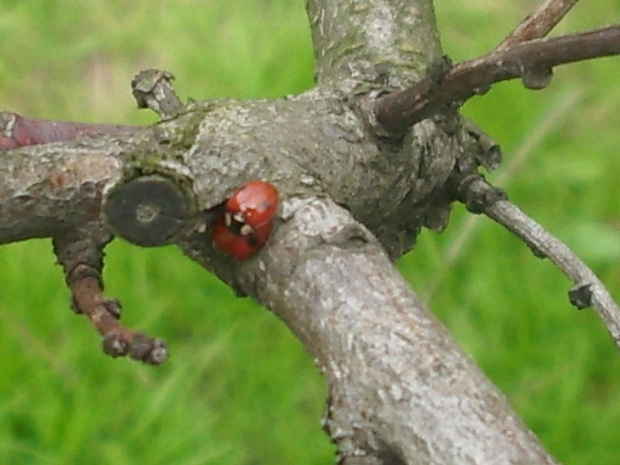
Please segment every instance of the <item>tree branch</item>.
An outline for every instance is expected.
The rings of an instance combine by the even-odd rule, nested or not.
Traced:
[[[235,189],[250,179],[264,179],[277,186],[283,199],[300,196],[329,194],[333,199],[346,206],[377,235],[394,258],[410,248],[423,225],[445,226],[450,203],[445,195],[429,196],[444,183],[461,151],[456,136],[432,121],[419,125],[399,148],[379,147],[364,131],[364,121],[352,108],[344,107],[336,113],[331,112],[341,101],[327,92],[312,91],[293,99],[276,101],[210,102],[192,104],[175,118],[121,137],[93,137],[72,142],[34,146],[3,152],[2,160],[10,174],[0,185],[0,243],[39,237],[69,238],[67,248],[84,237],[75,231],[91,231],[90,224],[100,224],[105,233],[118,235],[137,245],[150,246],[182,242],[199,231],[194,251],[185,249],[186,253],[212,269],[218,269],[223,280],[245,294],[229,258],[212,248],[211,225],[218,208]],[[96,281],[70,278],[77,263],[66,269],[68,283],[74,295],[81,295],[82,283],[91,291],[82,311],[94,320],[105,318],[102,326],[95,325],[102,335],[120,334],[128,341],[133,337],[105,315],[115,313],[106,310]],[[375,185],[376,191],[360,198],[356,186]],[[92,241],[90,253],[98,257],[100,241]],[[262,128],[258,131],[246,131],[247,127]],[[386,178],[390,183],[381,187]]]
[[[319,85],[339,85],[349,92],[354,91],[359,84],[365,82],[358,91],[367,90],[373,81],[377,87],[402,88],[411,85],[422,77],[428,64],[441,53],[432,0],[359,0],[343,2],[335,2],[331,0],[308,0],[307,5],[308,16],[312,31],[312,38],[316,62],[316,76]]]
[[[12,112],[2,111],[0,115],[0,151],[21,147],[73,140],[86,135],[115,135],[130,134],[141,129],[141,126],[101,124],[91,124],[76,122],[34,119],[24,117]]]
[[[105,353],[114,357],[129,356],[134,359],[153,365],[158,365],[164,362],[167,357],[167,349],[162,340],[152,338],[143,333],[128,329],[119,322],[121,314],[121,304],[115,299],[102,298],[103,284],[101,272],[103,267],[103,248],[112,238],[106,227],[95,223],[76,231],[66,232],[54,239],[54,251],[65,272],[66,281],[72,293],[72,307],[75,312],[87,316],[95,328],[103,337],[102,345]]]
[[[595,58],[620,54],[620,25],[612,25],[603,28],[571,35],[527,41],[510,46],[453,66],[443,78],[429,78],[406,90],[389,94],[377,100],[374,110],[374,116],[380,127],[380,131],[392,134],[400,134],[417,122],[430,116],[446,106],[456,102],[460,104],[472,96],[486,92],[492,84],[509,79],[519,78],[523,79],[524,85],[532,89],[541,89],[550,83],[552,67],[564,64]]]
[[[538,9],[524,19],[496,48],[496,50],[502,50],[518,43],[545,37],[564,17],[577,3],[580,0],[546,0]]]
[[[186,255],[213,272],[240,293],[253,296],[285,321],[317,360],[329,383],[330,403],[324,425],[339,447],[342,465],[480,463],[556,463],[508,407],[507,402],[427,311],[389,261],[408,250],[422,227],[444,228],[453,199],[446,182],[455,171],[475,171],[481,163],[479,153],[481,137],[473,137],[456,113],[447,112],[422,120],[395,143],[378,139],[368,128],[364,105],[378,91],[411,85],[433,65],[440,52],[430,0],[356,0],[348,3],[317,0],[308,3],[317,59],[319,87],[296,97],[278,100],[196,102],[180,111],[180,101],[163,108],[166,93],[148,85],[145,93],[164,96],[146,104],[168,119],[138,132],[7,151],[1,157],[9,175],[0,180],[0,243],[36,237],[52,236],[78,311],[85,313],[104,337],[106,350],[114,355],[129,354],[153,364],[166,356],[161,342],[119,326],[117,303],[103,298],[100,278],[103,245],[115,233],[139,245],[177,244]],[[248,261],[235,261],[213,247],[211,229],[223,203],[238,186],[257,177],[278,186],[282,203],[269,244]],[[444,80],[433,80],[429,91],[446,84],[455,69],[463,74],[453,85],[462,90],[483,79],[474,72],[500,73],[497,58],[513,57],[505,73],[524,70],[540,79],[540,55],[548,42],[532,41],[507,48],[471,69],[454,67]],[[589,298],[589,288],[581,287],[573,293],[575,300]],[[12,128],[0,144],[19,144]],[[73,252],[82,242],[85,253]]]
[[[5,175],[0,180],[0,244],[8,243],[40,237],[51,237],[61,232],[68,226],[88,223],[96,219],[101,209],[102,193],[106,186],[113,183],[122,177],[122,162],[102,149],[111,140],[105,138],[98,140],[93,138],[90,142],[99,148],[70,145],[43,145],[2,152],[0,158]],[[122,150],[122,144],[118,141],[117,150]]]
[[[479,175],[452,178],[458,199],[467,205],[468,209],[474,213],[483,213],[491,218],[512,232],[529,246],[537,257],[548,258],[575,284],[569,292],[569,298],[572,304],[579,309],[593,306],[610,333],[616,345],[620,350],[620,309],[603,284],[590,268],[570,250],[567,246],[522,212],[518,207],[506,200],[503,192],[492,186]]]
[[[287,219],[277,230],[268,247],[257,259],[236,268],[236,281],[242,292],[253,294],[288,324],[315,359],[328,382],[330,399],[324,426],[339,447],[340,464],[402,464],[521,463],[556,464],[510,408],[505,398],[486,378],[450,337],[445,329],[425,308],[392,264],[379,242],[347,212],[327,198],[288,199],[283,206]],[[227,264],[216,264],[198,256],[199,261],[220,274]],[[200,237],[179,244],[190,255]]]

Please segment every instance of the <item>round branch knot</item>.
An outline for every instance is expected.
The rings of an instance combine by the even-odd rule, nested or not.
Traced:
[[[105,199],[104,213],[115,234],[134,244],[147,247],[160,246],[171,243],[179,232],[183,229],[193,210],[193,202],[179,185],[169,178],[161,175],[149,175],[132,179],[113,188]]]

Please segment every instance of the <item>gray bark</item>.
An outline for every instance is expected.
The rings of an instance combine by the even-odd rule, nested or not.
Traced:
[[[188,187],[197,212],[173,238],[182,251],[243,294],[251,295],[281,318],[302,341],[330,385],[325,427],[339,448],[341,464],[556,464],[512,411],[503,395],[494,387],[418,299],[392,265],[393,260],[411,248],[421,227],[444,228],[452,200],[443,185],[453,169],[474,170],[478,144],[464,128],[458,114],[448,112],[418,123],[397,146],[380,140],[371,132],[369,108],[375,92],[403,87],[418,81],[441,52],[430,0],[316,0],[307,2],[317,60],[318,87],[299,96],[277,101],[217,101],[192,104],[178,117],[131,135],[92,137],[69,143],[32,147],[5,153],[0,159],[0,244],[37,237],[57,237],[94,221],[107,226],[102,207],[111,189],[137,174],[159,173]],[[253,259],[237,263],[215,250],[210,240],[210,209],[223,202],[237,186],[257,177],[276,184],[283,197],[276,228],[268,246]]]

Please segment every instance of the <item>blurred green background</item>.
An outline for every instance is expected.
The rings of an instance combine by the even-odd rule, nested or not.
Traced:
[[[102,356],[97,338],[85,319],[72,315],[62,277],[47,240],[3,246],[0,253],[0,464],[101,464],[249,465],[332,463],[334,451],[320,425],[326,390],[311,360],[284,325],[249,299],[237,299],[227,287],[172,248],[142,250],[118,241],[109,246],[106,272],[107,294],[123,300],[125,323],[165,338],[171,349],[171,360],[159,369]],[[277,97],[302,91],[312,85],[313,63],[303,0],[86,0],[2,0],[0,7],[0,107],[33,117],[116,123],[152,123],[155,115],[136,110],[128,85],[135,72],[148,67],[166,68],[177,75],[176,89],[184,99]],[[485,218],[474,218],[456,207],[450,227],[444,234],[422,233],[417,249],[399,261],[399,267],[413,286],[502,390],[554,455],[567,464],[617,465],[620,455],[620,356],[592,310],[577,312],[567,302],[568,281],[546,261],[538,260],[511,235]],[[505,165],[490,177],[506,188],[515,202],[575,249],[620,299],[620,84],[620,57],[559,68],[549,90],[529,93],[517,81],[498,85],[488,95],[470,101],[463,110],[503,146]],[[493,47],[537,2],[498,0],[438,0],[436,6],[445,49],[456,62],[483,53]],[[565,32],[593,27],[620,19],[620,3],[581,3],[558,29]]]

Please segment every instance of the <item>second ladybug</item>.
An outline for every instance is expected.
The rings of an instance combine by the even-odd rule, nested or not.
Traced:
[[[278,206],[278,191],[272,184],[258,179],[247,183],[235,191],[226,203],[224,214],[217,219],[213,227],[213,239],[215,246],[237,260],[242,260],[248,258],[260,250],[267,241],[272,229],[272,221]]]

